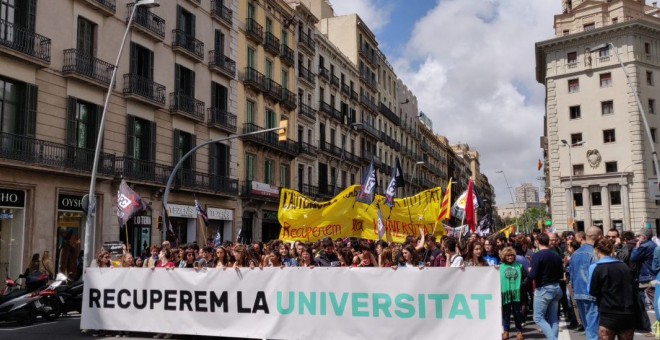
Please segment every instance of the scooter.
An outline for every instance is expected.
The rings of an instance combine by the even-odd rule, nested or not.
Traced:
[[[44,318],[48,320],[53,320],[59,317],[62,313],[62,309],[64,305],[64,298],[58,294],[57,289],[62,283],[67,281],[66,275],[59,273],[53,281],[44,289],[38,292],[40,299],[34,302],[37,312]]]
[[[0,321],[16,321],[20,324],[25,325],[29,325],[33,323],[40,312],[37,307],[42,305],[38,302],[42,298],[38,289],[48,282],[48,276],[45,274],[38,274],[26,277],[20,274],[19,278],[25,278],[26,284],[27,289],[19,289],[16,281],[8,277],[5,281],[5,287],[2,292],[3,294],[0,298]]]
[[[55,289],[58,297],[62,303],[61,314],[65,315],[71,312],[76,312],[81,313],[82,305],[84,282],[81,278],[80,280],[71,282],[67,281],[67,284],[62,284]]]

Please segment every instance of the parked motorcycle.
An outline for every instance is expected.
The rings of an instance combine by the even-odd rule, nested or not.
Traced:
[[[7,277],[5,281],[5,286],[0,297],[0,321],[16,321],[20,324],[27,325],[34,323],[38,314],[43,313],[44,310],[49,310],[43,308],[39,309],[42,305],[39,301],[42,297],[39,288],[43,287],[48,281],[48,277],[46,274],[36,273],[26,277],[20,274],[19,279],[24,278],[26,282],[26,289],[20,289],[16,280]]]
[[[62,304],[61,309],[61,314],[65,315],[71,312],[76,312],[81,313],[82,308],[83,290],[84,281],[81,279],[77,281],[65,281],[55,289],[57,293],[59,299]],[[57,275],[63,275],[62,273]]]
[[[59,273],[56,277],[46,288],[39,291],[38,293],[41,298],[34,303],[37,311],[42,317],[48,320],[53,320],[59,317],[62,313],[62,309],[64,305],[64,301],[63,297],[59,295],[57,290],[67,279],[66,275]]]

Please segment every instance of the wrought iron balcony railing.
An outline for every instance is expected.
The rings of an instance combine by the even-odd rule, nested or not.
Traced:
[[[271,32],[266,32],[265,37],[265,41],[264,48],[265,50],[270,52],[275,55],[279,55],[280,51],[280,40]]]
[[[213,50],[209,52],[209,69],[216,70],[231,77],[232,79],[235,78],[236,72],[236,62],[230,58],[226,56],[220,51]]]
[[[380,138],[380,133],[374,126],[369,123],[362,121],[361,124],[357,125],[357,130],[365,132],[372,136],[372,137],[377,139]]]
[[[299,148],[297,143],[290,139],[283,142],[279,142],[277,132],[270,131],[272,132],[268,132],[245,136],[241,137],[242,140],[247,141],[251,141],[268,147],[273,150],[282,152],[292,157],[297,157]],[[265,129],[253,123],[245,123],[242,130],[242,134],[263,130]]]
[[[361,70],[360,75],[360,79],[369,87],[373,90],[376,91],[378,90],[376,81],[370,74],[370,73],[365,70]]]
[[[251,18],[247,18],[246,21],[246,27],[245,31],[248,38],[259,44],[262,44],[264,39],[263,36],[263,27],[259,24],[258,24],[256,20]]]
[[[308,48],[306,49],[313,54],[315,53],[315,44],[316,46],[314,39],[309,35],[301,31],[300,33],[299,31],[299,41],[304,48]]]
[[[7,48],[21,53],[49,65],[50,59],[51,40],[43,36],[4,20],[0,20],[0,48]]]
[[[298,189],[299,192],[308,197],[313,199],[319,196],[319,188],[318,186],[314,186],[307,184],[302,184],[302,186],[299,186]]]
[[[300,78],[308,83],[313,86],[315,83],[316,75],[314,74],[308,69],[299,63],[298,70],[299,70],[298,75]]]
[[[367,62],[373,66],[377,66],[377,58],[374,50],[372,49],[370,50],[365,43],[360,47],[359,54],[364,57],[367,61]]]
[[[233,11],[227,7],[223,5],[223,0],[212,0],[211,5],[211,12],[213,17],[228,25],[230,28],[232,25]]]
[[[379,110],[378,106],[375,104],[374,100],[370,98],[364,94],[362,94],[360,98],[360,103],[363,104],[363,105],[374,113],[377,114]]]
[[[337,88],[339,88],[339,84],[340,82],[339,77],[335,76],[337,75],[332,74],[330,80],[331,85]]]
[[[148,182],[156,184],[165,185],[174,167],[157,163],[153,161],[141,160],[130,157],[117,157],[116,162],[116,175],[124,178]]]
[[[282,62],[286,65],[290,67],[294,65],[294,61],[295,59],[293,50],[285,44],[281,45],[280,57]]]
[[[317,112],[314,108],[301,102],[300,102],[298,106],[299,106],[299,113],[303,116],[307,117],[313,120],[316,120]]]
[[[243,82],[245,86],[249,86],[258,91],[265,92],[266,90],[266,77],[255,69],[250,67],[245,67],[244,78]]]
[[[351,90],[349,86],[350,85],[344,84],[346,83],[341,83],[341,92],[345,94],[345,95],[350,97]]]
[[[183,93],[179,92],[171,92],[170,95],[170,111],[173,113],[180,113],[184,115],[199,121],[204,121],[204,102],[203,102]]]
[[[326,81],[329,81],[330,77],[330,73],[328,69],[321,65],[319,67],[319,76],[326,79]]]
[[[257,182],[255,181],[251,181],[241,181],[241,188],[240,195],[244,197],[249,197],[253,199],[260,199],[260,200],[276,202],[279,201],[279,196],[280,188],[273,186],[273,188],[277,190],[277,195],[273,192],[267,191],[263,191],[255,188],[252,182]]]
[[[112,73],[114,66],[111,64],[89,55],[83,53],[76,49],[68,49],[64,51],[64,58],[63,75],[77,75],[107,87],[109,86]]]
[[[297,103],[296,94],[289,90],[285,88],[282,88],[281,93],[281,104],[286,108],[290,110],[294,110],[297,106]]]
[[[390,109],[383,103],[381,101],[379,108],[380,113],[382,114],[396,125],[400,125],[400,118]]]
[[[175,50],[179,50],[186,53],[192,57],[202,62],[204,58],[204,43],[193,36],[182,30],[174,29],[172,32],[172,48]]]
[[[160,106],[165,105],[165,93],[166,89],[164,85],[159,84],[150,79],[134,74],[124,74],[124,86],[123,93],[126,95],[135,95],[147,100],[147,101]]]
[[[154,14],[146,8],[142,7],[138,7],[136,10],[133,21],[133,23],[136,27],[141,29],[147,33],[154,36],[160,40],[164,39],[165,35],[165,26],[166,20]],[[127,4],[129,16],[133,9],[134,3]]]
[[[237,129],[237,119],[236,115],[230,113],[225,110],[216,107],[212,107],[208,109],[209,116],[208,121],[209,125],[213,125],[219,127],[224,130],[231,133],[236,133]]]
[[[356,91],[351,89],[351,93],[350,96],[352,100],[354,100],[358,101],[359,99],[359,95]]]
[[[281,99],[282,88],[281,85],[274,81],[274,80],[270,78],[266,78],[265,85],[265,91],[266,89],[265,95],[273,100],[278,101],[282,100]]]
[[[314,145],[304,142],[298,142],[299,148],[299,153],[301,154],[305,154],[310,156],[315,157],[318,155],[318,150]]]
[[[116,12],[116,0],[87,0],[88,3],[93,6],[100,10],[107,16],[111,16],[115,14]]]
[[[0,159],[23,162],[27,164],[52,169],[56,169],[66,171],[72,171],[91,172],[93,164],[95,150],[83,148],[41,140],[31,137],[21,136],[4,132],[0,132]],[[114,171],[115,155],[107,153],[102,153],[99,160],[98,173],[105,175],[113,175]]]

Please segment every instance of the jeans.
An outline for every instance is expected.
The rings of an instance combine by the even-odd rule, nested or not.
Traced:
[[[641,319],[642,327],[643,328],[638,330],[638,331],[649,332],[651,332],[651,324],[648,315],[646,311],[646,302],[645,304],[646,297],[646,293],[644,288],[639,288],[638,291],[638,295],[639,303],[641,307],[641,315],[639,315]]]
[[[502,323],[504,332],[509,332],[510,328],[510,317],[513,312],[515,325],[518,332],[522,332],[522,327],[523,319],[521,309],[521,302],[512,302],[502,306]]]
[[[541,329],[543,333],[548,340],[557,340],[559,331],[558,315],[559,301],[562,297],[562,293],[559,284],[551,284],[537,288],[534,294],[533,317],[534,321]]]
[[[580,299],[576,299],[575,301],[584,327],[587,340],[597,340],[599,335],[599,320],[598,307],[594,301]]]

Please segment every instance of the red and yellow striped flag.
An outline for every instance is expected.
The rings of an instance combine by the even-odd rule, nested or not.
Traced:
[[[442,201],[440,207],[440,211],[437,219],[438,221],[442,221],[449,220],[451,217],[451,193],[452,179],[450,178],[445,194],[442,199]]]

